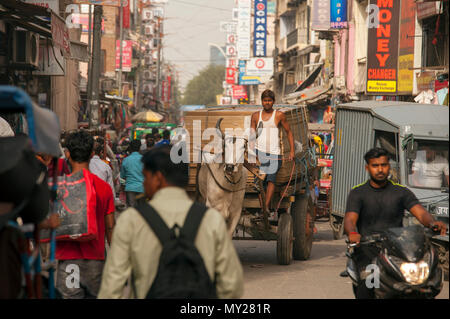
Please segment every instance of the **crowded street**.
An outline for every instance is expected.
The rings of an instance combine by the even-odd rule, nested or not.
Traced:
[[[156,313],[168,304],[166,317],[246,315],[273,315],[291,300],[449,299],[449,1],[440,0],[0,0],[0,300],[166,300],[167,304],[154,302]]]

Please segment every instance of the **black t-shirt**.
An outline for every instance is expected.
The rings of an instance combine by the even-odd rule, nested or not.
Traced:
[[[415,196],[407,187],[395,183],[389,180],[385,187],[379,189],[372,187],[368,180],[363,184],[354,187],[350,192],[348,196],[347,203],[346,212],[354,212],[359,214],[357,225],[358,231],[362,236],[369,235],[374,232],[384,231],[389,228],[396,227],[402,227],[402,223],[405,209],[408,210],[420,202]]]

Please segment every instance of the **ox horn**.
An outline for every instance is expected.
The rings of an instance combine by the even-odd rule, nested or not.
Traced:
[[[219,118],[216,124],[216,128],[220,133],[223,138],[224,134],[221,128],[221,123],[223,119],[224,118],[220,118],[220,120]]]

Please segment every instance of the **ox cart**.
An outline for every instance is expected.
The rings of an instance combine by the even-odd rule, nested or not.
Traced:
[[[293,132],[296,151],[294,161],[284,160],[288,157],[290,149],[287,136],[284,130],[280,128],[279,133],[282,159],[281,167],[277,175],[275,193],[271,201],[271,207],[276,209],[275,215],[269,217],[267,211],[263,206],[265,202],[265,195],[262,181],[265,175],[261,174],[257,165],[249,163],[246,156],[243,166],[245,171],[242,176],[247,177],[240,189],[245,189],[242,206],[242,211],[236,228],[232,227],[233,239],[277,240],[277,259],[279,264],[290,264],[292,260],[305,260],[309,258],[312,246],[315,212],[310,194],[312,187],[312,172],[316,164],[315,154],[308,135],[308,112],[306,106],[275,105],[274,109],[284,112]],[[236,131],[245,130],[250,128],[251,115],[255,112],[262,110],[262,106],[255,105],[251,106],[224,106],[186,112],[184,128],[189,135],[189,153],[191,160],[195,158],[196,154],[201,153],[211,140],[204,137],[206,128],[218,128],[222,132],[232,131],[235,142],[239,135]],[[198,200],[202,198],[199,194],[198,173],[207,164],[203,163],[189,163],[189,184],[187,190],[191,197]],[[201,146],[201,150],[195,147],[195,141]]]

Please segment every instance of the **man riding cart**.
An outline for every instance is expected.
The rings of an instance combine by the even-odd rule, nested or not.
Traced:
[[[190,165],[188,193],[221,212],[227,222],[230,235],[237,239],[244,239],[277,240],[277,259],[280,264],[288,264],[294,259],[301,260],[308,259],[311,251],[314,222],[314,209],[311,195],[312,185],[312,169],[316,164],[315,156],[308,137],[308,115],[306,106],[280,105],[274,106],[274,95],[269,91],[263,93],[263,105],[241,106],[221,106],[186,112],[184,135]],[[266,190],[263,183],[267,184]]]

